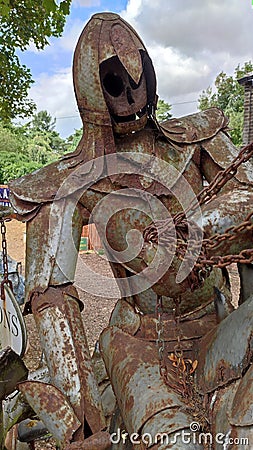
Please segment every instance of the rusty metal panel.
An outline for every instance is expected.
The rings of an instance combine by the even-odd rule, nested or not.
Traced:
[[[117,153],[117,170],[114,175],[109,173],[110,179],[120,185],[147,191],[158,196],[163,195],[169,195],[173,207],[175,203],[175,198],[171,195],[171,191],[178,182],[181,183],[181,176],[187,168],[193,156],[197,149],[197,146],[193,144],[185,147],[183,152],[179,152],[175,146],[171,143],[165,143],[159,140],[156,145],[156,156],[153,155],[153,147],[154,139],[153,134],[145,131],[136,136],[133,134],[128,136],[123,140],[118,142]],[[196,182],[199,187],[199,178],[194,178],[191,185],[194,189]],[[188,191],[184,191],[184,196],[190,195]]]
[[[235,383],[220,389],[220,390],[212,393],[209,398],[210,418],[211,426],[210,426],[213,437],[218,436],[221,432],[224,436],[231,432],[232,427],[228,419],[228,415],[239,381],[235,382]],[[223,449],[222,444],[220,447],[217,443],[215,448],[219,449]]]
[[[167,421],[172,410],[184,406],[183,402],[176,393],[169,390],[159,372],[159,364],[156,345],[131,336],[116,327],[110,327],[103,332],[100,339],[101,345],[101,352],[117,399],[124,423],[129,433],[137,433],[141,430],[143,425],[153,416],[162,410],[166,409],[170,410]],[[178,427],[182,426],[181,420]]]
[[[57,285],[69,283],[74,281],[75,273],[75,269],[82,226],[82,220],[80,211],[73,199],[69,199],[55,202],[51,205],[44,205],[34,220],[27,223],[26,252],[26,298],[30,296],[33,290],[41,291],[42,292],[48,287],[49,283]],[[72,216],[72,221],[68,219]],[[35,259],[34,255],[38,256]]]
[[[203,146],[210,155],[215,162],[218,163],[221,168],[226,168],[233,160],[238,154],[238,148],[234,146],[230,138],[224,133],[220,133],[212,139],[204,143]],[[235,173],[235,178],[240,181],[248,184],[253,182],[253,170],[251,161],[247,161],[240,165],[236,174]],[[220,150],[222,147],[222,151]]]
[[[190,416],[182,410],[172,408],[168,408],[161,411],[156,414],[147,421],[144,425],[141,431],[142,436],[148,436],[147,443],[148,448],[155,444],[163,443],[169,445],[170,440],[174,439],[170,435],[176,432],[184,429],[188,429],[191,422]],[[167,437],[163,436],[163,438],[159,435],[167,435]],[[178,450],[182,448],[177,446]],[[163,448],[163,446],[160,447]]]
[[[106,450],[111,448],[111,444],[109,432],[102,431],[97,433],[96,433],[83,441],[75,442],[70,444],[63,448],[66,450]]]
[[[191,320],[191,315],[187,321],[180,320],[180,338],[181,342],[189,340],[195,340],[200,338],[206,334],[209,330],[216,326],[216,314],[209,314],[199,318]],[[140,330],[137,335],[144,338],[148,340],[155,340],[157,337],[157,332],[156,328],[157,324],[157,318],[154,316],[147,315],[141,317],[141,325]],[[167,341],[176,343],[175,342],[177,339],[177,326],[173,315],[166,314],[163,320],[164,336]]]
[[[140,53],[137,48],[134,41],[131,33],[124,27],[120,24],[115,24],[111,29],[111,38],[113,46],[120,61],[136,84],[137,85],[139,83],[143,70],[142,62]]]
[[[231,431],[231,434],[227,436],[233,443],[230,447],[228,445],[227,448],[230,450],[231,447],[231,449],[242,450],[252,450],[253,436],[253,427],[251,426],[247,426],[243,427],[237,426],[239,427],[233,427]],[[225,448],[225,444],[221,449],[222,450]]]
[[[221,196],[218,196],[202,207],[202,225],[205,230],[205,237],[207,238],[216,233],[225,233],[228,228],[232,226],[238,225],[244,222],[249,212],[249,205],[252,201],[252,193],[248,190],[244,188],[238,189],[234,188],[232,196],[230,191],[225,193]],[[219,254],[226,254],[226,252],[237,252],[244,248],[247,241],[243,233],[239,233],[235,242],[228,240],[222,243],[222,247],[218,247]],[[252,235],[251,231],[248,235],[248,247]],[[224,247],[227,243],[228,248]],[[214,251],[217,253],[217,247]],[[210,249],[210,253],[212,253],[212,249]],[[245,230],[246,234],[247,230]]]
[[[133,446],[129,439],[125,439],[121,437],[126,433],[126,428],[121,416],[118,406],[116,406],[114,414],[113,414],[110,426],[110,433],[111,437],[112,445],[111,449],[115,448],[116,444],[117,446],[117,450],[133,450]],[[139,450],[141,450],[140,447]]]
[[[94,374],[78,302],[71,295],[71,291],[66,288],[62,296],[61,290],[50,288],[45,294],[41,296],[41,300],[37,302],[37,307],[33,311],[37,327],[39,331],[42,347],[44,350],[52,382],[56,386],[66,395],[79,419],[83,421],[85,416],[87,421],[93,432],[103,429],[105,424],[98,388]]]
[[[200,391],[204,393],[214,391],[217,387],[222,386],[233,380],[240,378],[252,359],[253,345],[252,340],[253,318],[253,297],[251,297],[221,322],[214,331],[206,335],[202,342],[200,354],[198,359],[199,363],[196,373],[196,382]],[[240,330],[239,334],[235,330]]]
[[[5,432],[11,429],[14,425],[22,420],[27,418],[34,414],[32,410],[30,405],[26,402],[24,397],[21,393],[16,390],[14,393],[7,397],[3,402],[3,425]],[[28,375],[28,380],[34,380],[38,381],[39,380],[48,383],[50,382],[49,378],[48,369],[47,367],[43,367],[33,372]]]
[[[14,425],[27,418],[33,416],[34,412],[21,393],[17,391],[14,391],[13,396],[9,396],[3,403],[3,427],[5,435],[10,430],[11,430]]]
[[[107,418],[111,416],[114,413],[116,405],[116,399],[112,389],[111,383],[110,385],[108,381],[108,384],[101,394],[101,396],[103,408],[104,413]]]
[[[140,316],[136,313],[135,308],[131,305],[124,299],[120,299],[116,304],[111,316],[110,321],[110,325],[117,326],[132,335],[136,333],[140,326]]]
[[[246,426],[253,425],[253,365],[251,365],[246,374],[245,374],[240,382],[233,401],[231,412],[229,420],[232,425],[241,426]]]
[[[67,397],[73,406],[80,404],[81,398],[81,389],[79,376],[78,372],[75,351],[73,347],[73,340],[68,318],[63,313],[59,307],[51,307],[38,312],[36,311],[34,315],[39,332],[42,344],[42,348],[44,348],[51,378],[53,383],[66,394]]]
[[[6,398],[3,402],[3,423],[4,435],[8,434],[7,435],[8,442],[13,442],[11,449],[19,450],[29,448],[16,441],[16,434],[14,425],[27,418],[34,416],[34,412],[31,407],[26,400],[22,393],[16,390]],[[40,380],[49,383],[49,376],[47,367],[43,367],[31,373],[27,376],[29,380]]]
[[[22,359],[9,347],[8,347],[0,352],[0,401],[2,400],[14,391],[16,388],[17,383],[21,381],[26,379],[28,375],[28,370],[25,365]]]
[[[180,143],[189,143],[198,142],[212,138],[223,128],[226,127],[228,120],[224,115],[223,111],[217,108],[210,108],[210,109],[193,114],[180,118],[173,118],[161,124],[160,126],[166,137],[175,142]],[[219,151],[220,147],[218,147]]]
[[[21,442],[18,440],[17,439],[17,427],[13,427],[8,434],[5,441],[5,445],[7,450],[31,450],[31,445],[25,442]]]
[[[237,381],[217,391],[210,396],[211,420],[211,428],[213,439],[213,446],[214,450],[234,449],[243,450],[252,450],[253,434],[253,429],[252,425],[247,425],[249,417],[243,413],[242,408],[236,418],[237,420],[239,415],[242,421],[238,426],[233,423],[233,418],[231,421],[231,408],[237,404],[240,410],[240,406],[235,401],[236,395],[238,400],[237,392],[238,388],[240,389],[240,383],[244,384],[242,379]],[[250,392],[245,391],[244,394],[246,398],[250,398]],[[247,400],[243,400],[243,407],[247,406]],[[249,407],[248,413],[250,413],[250,409]]]
[[[36,413],[57,441],[66,443],[70,442],[74,433],[81,425],[72,408],[61,391],[54,386],[46,383],[30,381],[19,383],[18,388]]]
[[[76,347],[76,359],[79,370],[80,381],[82,390],[82,394],[84,398],[84,410],[86,419],[94,434],[105,428],[105,420],[97,383],[94,373],[87,341],[79,306],[76,301],[72,302],[68,297],[64,307],[65,311],[65,317],[69,317],[72,329],[71,331]],[[73,305],[70,303],[76,303]]]

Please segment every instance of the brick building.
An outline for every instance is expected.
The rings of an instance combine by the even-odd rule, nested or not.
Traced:
[[[243,145],[246,145],[253,141],[253,71],[245,76],[239,79],[238,81],[243,87],[244,85],[244,118],[243,139]]]

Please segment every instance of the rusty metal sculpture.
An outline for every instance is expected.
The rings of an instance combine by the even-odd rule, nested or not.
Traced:
[[[146,48],[134,30],[116,14],[100,13],[93,16],[82,32],[74,54],[74,84],[77,101],[83,124],[83,136],[75,152],[66,156],[60,161],[11,183],[11,200],[18,216],[27,222],[26,277],[26,313],[33,312],[38,329],[49,372],[50,382],[23,381],[19,388],[29,404],[65,449],[145,448],[162,449],[206,448],[211,443],[213,448],[249,448],[253,445],[252,428],[252,298],[244,299],[238,309],[233,311],[226,268],[231,262],[249,262],[253,261],[252,242],[252,215],[248,211],[252,198],[252,166],[247,162],[253,153],[253,145],[244,148],[239,155],[228,135],[227,120],[221,111],[215,108],[186,117],[158,124],[155,117],[157,97],[155,72]],[[92,362],[87,345],[80,310],[82,306],[73,285],[77,254],[82,226],[89,221],[95,222],[122,295],[111,316],[110,325],[100,336],[100,351],[95,352]],[[101,353],[108,374],[96,376],[96,364],[100,362]]]

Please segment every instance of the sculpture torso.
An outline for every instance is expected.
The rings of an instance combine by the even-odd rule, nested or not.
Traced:
[[[133,134],[124,139],[117,139],[117,159],[114,163],[113,174],[93,185],[89,193],[84,194],[81,201],[92,214],[92,219],[96,224],[100,237],[107,252],[111,265],[124,297],[130,296],[131,291],[138,307],[145,313],[153,313],[155,309],[157,294],[163,295],[165,311],[171,312],[175,306],[174,300],[181,294],[181,313],[188,312],[212,300],[214,296],[213,287],[215,285],[226,292],[225,281],[220,269],[214,269],[212,273],[203,284],[194,292],[190,292],[189,283],[187,279],[178,285],[176,278],[180,264],[174,261],[165,247],[160,248],[158,257],[154,245],[143,243],[143,233],[145,229],[152,221],[164,219],[171,217],[188,206],[192,196],[200,191],[203,187],[203,178],[200,165],[201,153],[200,146],[196,144],[185,146],[175,146],[167,141],[154,130],[145,130]],[[122,282],[119,278],[128,277],[129,291],[122,286]],[[155,268],[146,274],[142,271],[149,266],[152,260]],[[159,168],[165,175],[161,184]],[[169,273],[166,268],[170,269]]]

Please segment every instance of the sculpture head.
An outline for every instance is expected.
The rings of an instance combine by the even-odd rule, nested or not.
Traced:
[[[86,25],[79,39],[74,58],[74,84],[77,101],[81,116],[83,121],[100,125],[112,127],[114,133],[123,135],[137,131],[145,127],[149,116],[154,112],[156,101],[156,79],[152,62],[143,43],[132,27],[116,14],[110,13],[100,13],[94,15]]]

